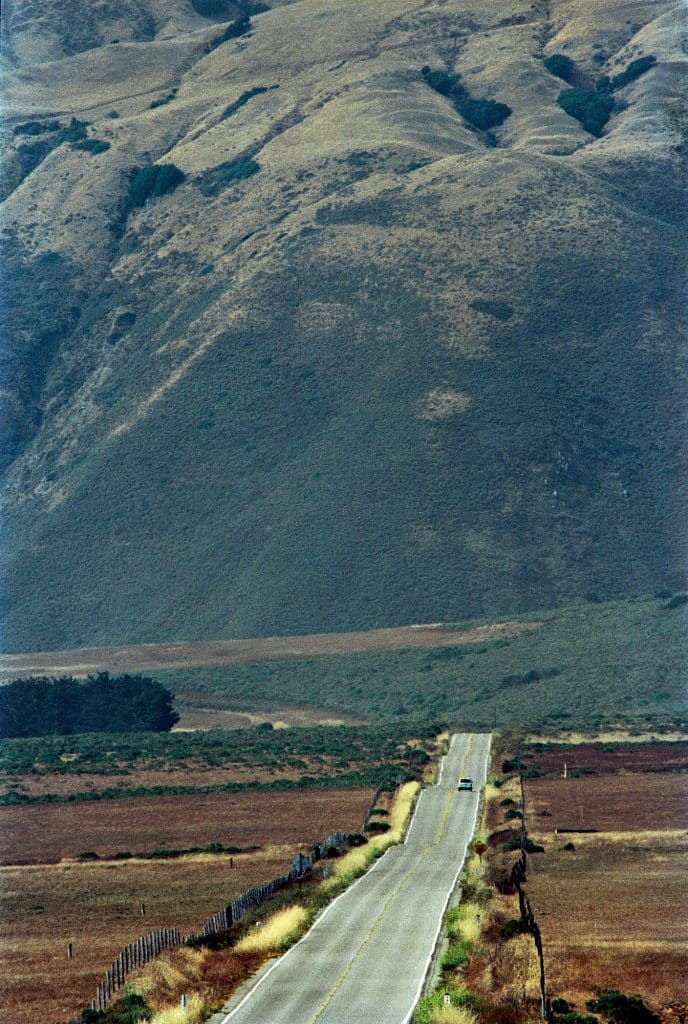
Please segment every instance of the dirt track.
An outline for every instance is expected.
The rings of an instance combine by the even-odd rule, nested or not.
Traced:
[[[440,623],[381,629],[371,631],[219,641],[186,642],[77,649],[61,651],[0,655],[0,683],[31,675],[63,675],[85,676],[99,671],[122,672],[136,672],[298,659],[338,654],[422,647],[428,648],[479,642],[514,636],[541,628],[541,621],[498,623],[461,630]]]

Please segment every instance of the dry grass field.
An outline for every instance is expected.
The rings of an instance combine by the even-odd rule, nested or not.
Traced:
[[[0,808],[0,862],[7,864],[46,864],[90,850],[102,857],[112,856],[119,851],[144,852],[160,848],[187,848],[221,841],[225,845],[268,847],[275,843],[314,843],[333,830],[356,831],[372,795],[372,789],[308,789],[284,792],[249,792],[137,798]]]
[[[617,753],[624,770],[618,774],[576,778],[536,779],[526,782],[526,813],[529,835],[546,850],[530,856],[527,888],[542,931],[550,990],[583,1011],[595,985],[641,995],[655,1010],[685,1002],[684,968],[688,951],[688,848],[685,831],[688,826],[688,780],[683,773],[657,773],[663,745],[656,745],[657,763],[648,763],[647,751],[626,749]],[[556,832],[565,829],[597,830],[593,832]]]
[[[159,927],[177,927],[183,932],[194,931],[227,901],[253,885],[283,873],[292,854],[335,829],[356,830],[371,796],[370,790],[311,791],[285,794],[259,793],[169,798],[3,809],[12,813],[1,821],[5,860],[50,861],[90,849],[104,856],[122,849],[141,851],[154,848],[200,846],[212,841],[262,848],[230,858],[204,855],[176,860],[41,863],[7,866],[0,871],[0,956],[5,966],[0,992],[3,1020],[15,1024],[48,1024],[67,1019],[90,1000],[99,978],[121,947],[143,933]],[[67,961],[67,943],[73,942],[74,959]],[[147,910],[141,917],[141,902]]]

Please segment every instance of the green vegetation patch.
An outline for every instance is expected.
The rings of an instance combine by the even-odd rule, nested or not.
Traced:
[[[229,118],[250,101],[254,96],[277,89],[280,87],[276,84],[271,86],[256,86],[243,92],[236,101],[228,105],[222,113],[222,120]]]
[[[573,87],[560,92],[557,101],[558,105],[570,116],[578,120],[586,131],[595,136],[600,137],[615,107],[615,102],[609,91],[595,89],[595,90]]]
[[[75,150],[79,150],[87,152],[92,155],[96,155],[107,151],[111,148],[109,142],[95,138],[87,138],[70,144],[71,148]]]
[[[144,205],[149,200],[163,195],[177,188],[185,179],[185,174],[173,164],[164,164],[153,164],[135,171],[129,185],[127,203],[129,209],[133,209]]]
[[[270,712],[298,704],[352,717],[375,719],[423,718],[481,730],[510,723],[556,729],[564,726],[657,720],[655,728],[674,727],[686,710],[684,642],[688,604],[666,611],[666,597],[585,605],[522,618],[542,621],[542,625],[516,636],[446,647],[340,655],[294,661],[195,669],[159,674],[173,691],[192,692],[193,698],[178,699],[179,706],[189,705]]]
[[[19,679],[0,688],[0,738],[60,736],[82,733],[105,732],[111,733],[140,731],[146,729],[156,732],[169,731],[180,718],[172,708],[173,696],[162,684],[149,677],[134,675],[111,676],[105,672],[90,677],[86,682],[80,682],[72,677]]]
[[[585,130],[600,138],[611,114],[620,107],[612,94],[638,78],[651,68],[657,62],[653,54],[633,60],[624,71],[610,79],[607,75],[601,76],[596,82],[594,88],[575,87],[561,91],[556,101],[565,112],[579,121]]]
[[[487,131],[502,124],[513,111],[508,105],[489,99],[472,97],[460,80],[461,76],[457,73],[449,73],[431,68],[425,65],[421,72],[426,82],[433,90],[452,100],[458,113],[475,128],[482,131]]]
[[[573,85],[576,77],[576,68],[572,59],[565,55],[557,53],[549,56],[543,60],[543,64],[550,73],[570,84]]]
[[[260,166],[253,158],[244,158],[231,161],[227,161],[215,166],[195,180],[203,194],[211,196],[216,195],[233,184],[251,177],[260,171]]]
[[[627,995],[617,990],[599,990],[596,998],[587,1001],[586,1006],[588,1010],[601,1015],[611,1024],[658,1024],[659,1019],[645,1004],[639,995]]]

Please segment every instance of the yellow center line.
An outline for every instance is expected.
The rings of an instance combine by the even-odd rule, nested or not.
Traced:
[[[316,1024],[348,976],[370,942],[381,920],[391,905],[419,868],[433,848],[440,843],[444,833],[455,791],[452,786],[447,796],[443,816],[437,833],[434,840],[426,846],[417,862],[386,901],[382,909],[372,925],[366,937],[358,949],[345,970],[327,995],[321,1006],[309,1024]],[[471,734],[463,762],[462,772],[465,770],[473,739]]]

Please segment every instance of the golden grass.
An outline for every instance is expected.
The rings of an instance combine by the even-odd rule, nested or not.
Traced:
[[[292,905],[274,914],[265,922],[255,927],[235,945],[235,949],[239,952],[263,952],[282,949],[296,937],[307,922],[307,911],[301,905]]]
[[[452,939],[463,939],[473,944],[477,943],[480,938],[481,931],[486,925],[486,911],[479,903],[465,902],[454,908],[449,912],[447,920],[447,931]]]
[[[351,850],[334,864],[332,876],[323,883],[324,888],[329,889],[338,885],[344,880],[351,880],[364,872],[373,861],[390,846],[400,842],[412,810],[413,804],[420,787],[418,782],[413,781],[405,784],[399,789],[391,808],[389,817],[390,831],[369,840],[366,844]]]
[[[432,1018],[434,1024],[477,1024],[477,1019],[474,1013],[469,1009],[465,1007],[458,1007],[449,1005],[440,1007],[433,1011]]]
[[[166,956],[160,957],[152,961],[138,974],[134,986],[136,991],[148,999],[156,992],[165,991],[174,991],[188,984],[190,978],[196,977],[199,973],[205,958],[205,951],[182,946],[175,953],[173,958]]]
[[[189,996],[186,1008],[180,1005],[164,1009],[156,1013],[152,1019],[151,1024],[200,1024],[204,1017],[204,1005],[200,994],[195,993]]]

